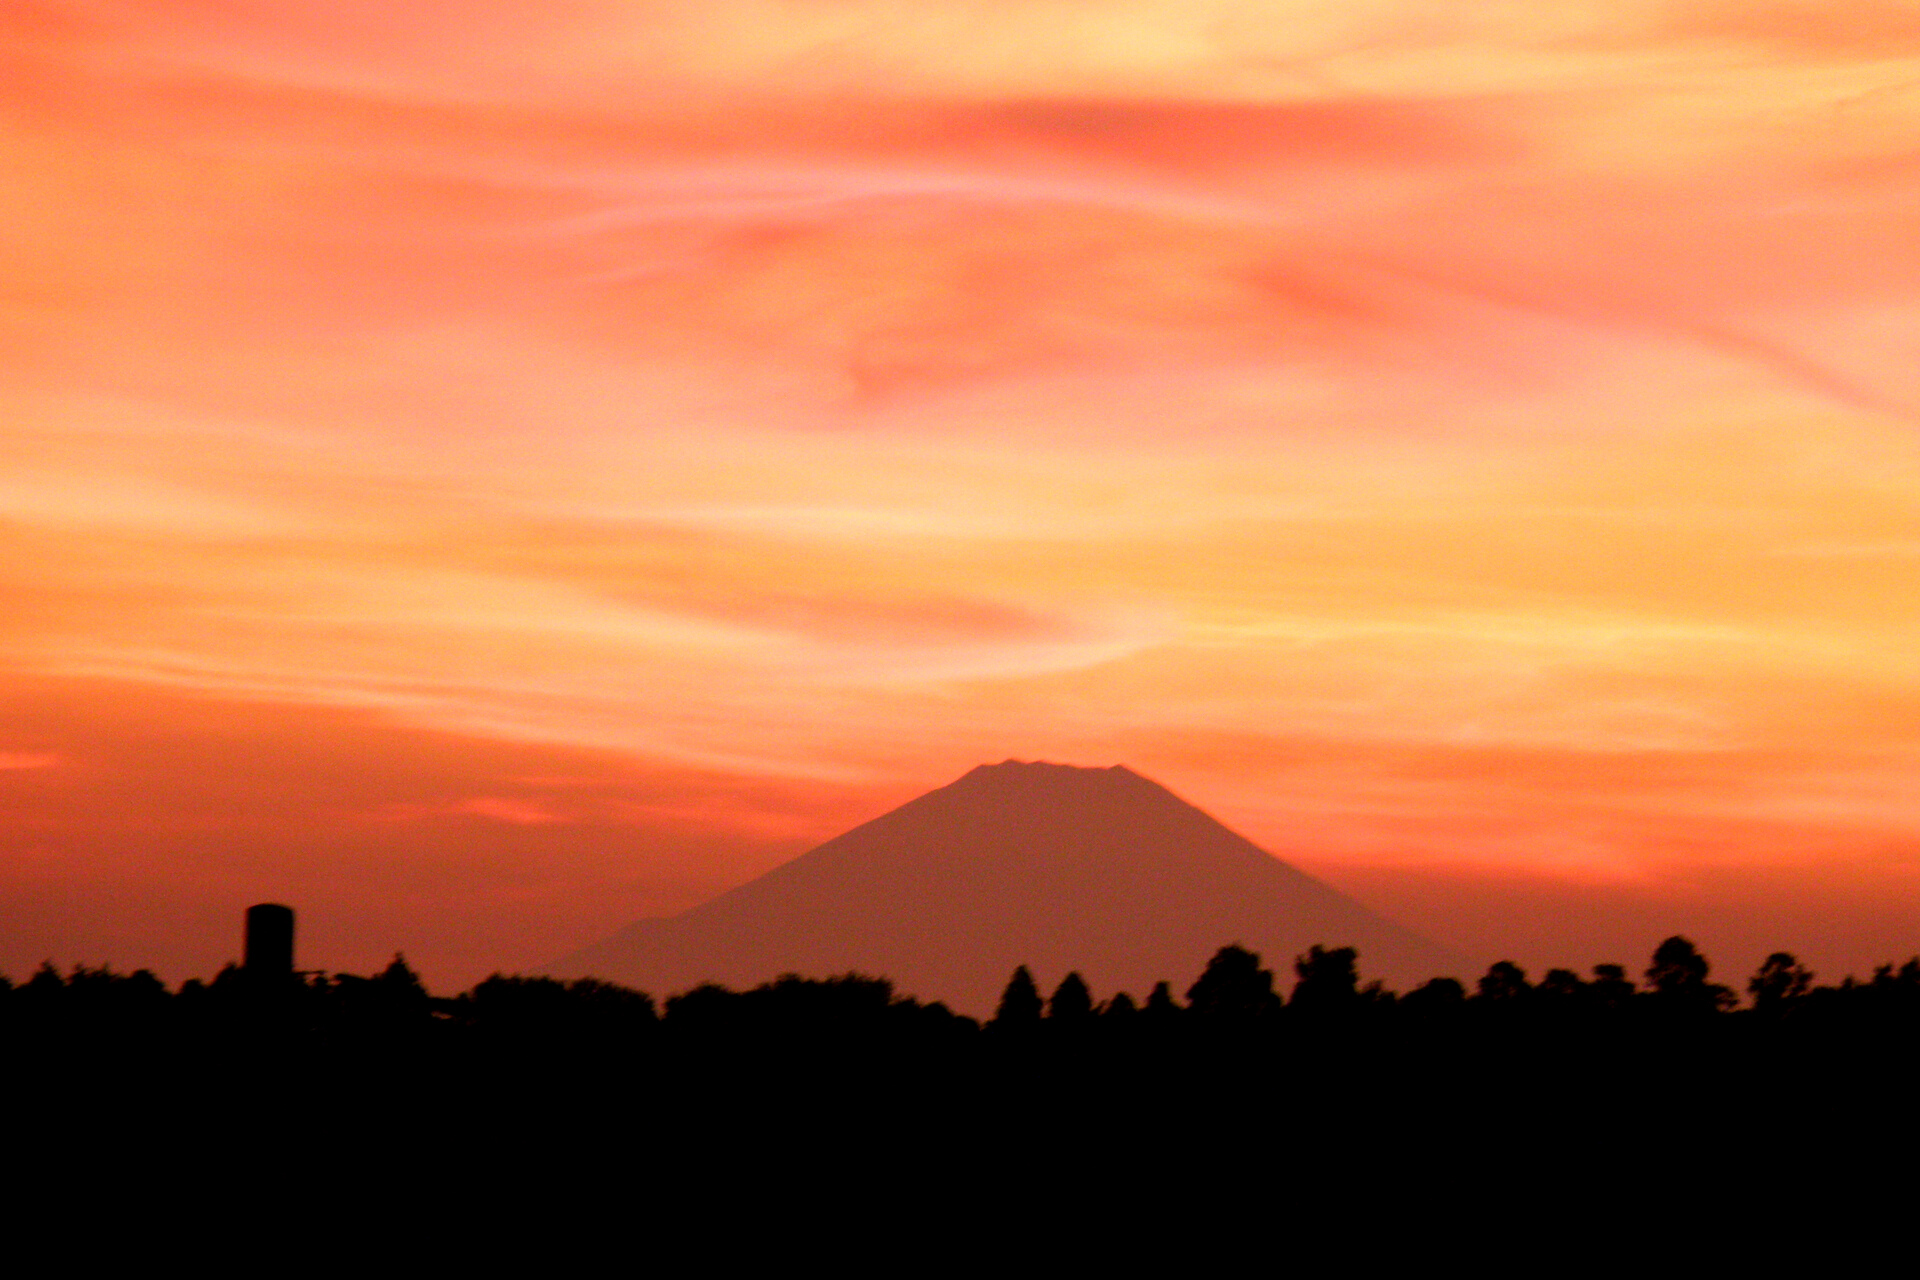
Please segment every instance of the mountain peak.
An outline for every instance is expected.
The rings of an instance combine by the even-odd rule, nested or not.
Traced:
[[[1117,772],[1130,772],[1123,765],[1105,766],[1081,766],[1041,760],[1027,761],[1011,758],[995,764],[982,764],[974,767],[967,776],[979,774],[994,775],[1037,774],[1050,773],[1062,775],[1071,774],[1101,774]]]
[[[894,979],[906,991],[984,1013],[1015,964],[1026,964],[1047,981],[1076,968],[1091,982],[1143,991],[1162,978],[1183,983],[1218,947],[1234,941],[1263,952],[1279,967],[1314,943],[1358,946],[1364,967],[1397,980],[1424,979],[1453,966],[1453,957],[1257,847],[1166,788],[1122,765],[1094,767],[1012,759],[982,766],[677,917],[643,921],[555,966],[558,972],[615,979],[663,993],[710,980],[740,987],[792,972],[824,976],[853,969]]]
[[[1103,785],[1144,783],[1159,790],[1157,785],[1124,765],[1085,766],[1040,760],[1008,759],[1002,762],[975,766],[949,787],[965,784],[997,786],[1055,785],[1089,788],[1097,788]]]

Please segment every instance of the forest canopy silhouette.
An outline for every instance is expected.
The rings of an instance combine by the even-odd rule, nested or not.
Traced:
[[[1619,963],[1533,975],[1503,960],[1470,982],[1440,975],[1401,992],[1364,978],[1353,948],[1314,945],[1282,967],[1235,943],[1220,948],[1187,981],[1159,980],[1145,993],[1096,991],[1075,971],[1045,985],[1018,966],[990,1018],[976,1019],[905,993],[880,975],[786,976],[742,990],[706,982],[663,998],[601,979],[496,974],[453,996],[434,996],[401,955],[374,975],[227,968],[171,989],[150,972],[45,965],[22,981],[0,983],[0,1066],[35,1159],[72,1162],[90,1151],[185,1153],[217,1163],[246,1158],[357,1180],[371,1158],[492,1194],[484,1179],[616,1161],[728,1184],[748,1162],[808,1186],[827,1168],[870,1179],[891,1168],[953,1177],[980,1166],[1002,1181],[1068,1169],[1091,1185],[1132,1175],[1173,1190],[1182,1169],[1261,1170],[1309,1196],[1379,1173],[1385,1159],[1426,1180],[1437,1153],[1487,1172],[1522,1166],[1590,1179],[1662,1151],[1760,1168],[1787,1144],[1841,1146],[1920,1119],[1896,1069],[1920,1047],[1920,957],[1824,985],[1789,953],[1774,953],[1735,991],[1685,937],[1668,938],[1636,974]]]
[[[1598,963],[1586,974],[1558,967],[1536,977],[1510,961],[1495,962],[1471,984],[1440,975],[1403,992],[1361,978],[1356,949],[1315,945],[1293,959],[1286,982],[1253,951],[1233,943],[1219,948],[1182,992],[1163,980],[1142,997],[1123,991],[1097,996],[1079,972],[1069,972],[1046,992],[1025,964],[1014,970],[991,1018],[981,1021],[899,991],[888,978],[854,973],[815,978],[792,974],[741,991],[708,982],[657,1000],[652,994],[598,979],[497,974],[454,996],[433,996],[401,955],[371,976],[228,965],[210,980],[190,979],[171,989],[152,973],[78,964],[64,973],[48,963],[19,983],[0,975],[0,1025],[13,1043],[31,1051],[107,1040],[179,1043],[265,1037],[316,1045],[483,1051],[535,1045],[546,1055],[573,1049],[638,1053],[746,1040],[854,1047],[881,1044],[997,1049],[1071,1046],[1119,1054],[1234,1037],[1239,1044],[1382,1041],[1462,1044],[1523,1041],[1640,1044],[1671,1040],[1830,1044],[1849,1035],[1920,1037],[1920,957],[1824,985],[1789,952],[1772,953],[1739,989],[1713,981],[1710,962],[1689,939],[1676,935],[1661,942],[1636,980],[1620,963]]]

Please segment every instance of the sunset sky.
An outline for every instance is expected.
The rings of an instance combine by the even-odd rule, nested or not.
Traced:
[[[1920,9],[1905,0],[1484,0],[446,0],[12,0],[0,20],[0,970],[20,978],[43,958],[204,975],[236,952],[243,906],[275,899],[301,908],[303,965],[365,970],[402,948],[438,990],[557,958],[638,917],[678,911],[986,760],[1127,763],[1369,905],[1482,960],[1639,966],[1664,934],[1684,930],[1737,982],[1766,949],[1795,949],[1826,978],[1920,951]]]

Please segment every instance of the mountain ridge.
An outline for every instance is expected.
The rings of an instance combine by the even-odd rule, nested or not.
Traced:
[[[1312,944],[1357,946],[1364,972],[1407,984],[1460,966],[1458,957],[1381,916],[1255,845],[1167,788],[1121,764],[1101,768],[1011,759],[978,767],[679,915],[636,922],[549,967],[556,976],[599,976],[665,994],[709,980],[746,987],[790,971],[816,976],[853,970],[888,977],[906,992],[975,1013],[987,1012],[1015,964],[1026,964],[1046,983],[1076,968],[1101,992],[1128,988],[1137,996],[1161,978],[1183,986],[1217,947],[1234,942],[1262,952],[1278,968]]]

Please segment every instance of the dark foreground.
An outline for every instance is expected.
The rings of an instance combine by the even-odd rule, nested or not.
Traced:
[[[1456,1220],[1464,1212],[1556,1221],[1576,1210],[1607,1233],[1726,1200],[1764,1218],[1776,1200],[1796,1215],[1885,1156],[1902,1172],[1885,1192],[1909,1191],[1920,1043],[1920,962],[1826,988],[1781,956],[1756,975],[1740,1008],[1684,940],[1670,940],[1638,983],[1613,966],[1536,981],[1497,965],[1471,989],[1444,979],[1400,995],[1356,982],[1351,952],[1314,950],[1299,959],[1287,998],[1253,954],[1225,947],[1178,1000],[1169,989],[1097,1003],[1073,977],[1044,1000],[1020,972],[988,1024],[898,995],[880,978],[785,979],[744,993],[706,986],[665,1001],[602,982],[496,977],[455,998],[432,998],[400,960],[374,978],[312,974],[266,981],[237,968],[172,992],[148,975],[46,970],[0,994],[14,1161],[61,1187],[192,1185],[203,1198],[398,1211],[425,1198],[510,1215],[536,1202],[669,1216],[733,1205],[756,1214],[839,1196],[846,1212],[1018,1209],[1153,1215],[1109,1227],[1148,1230],[1166,1214],[1253,1214],[1223,1229],[1299,1214]]]

